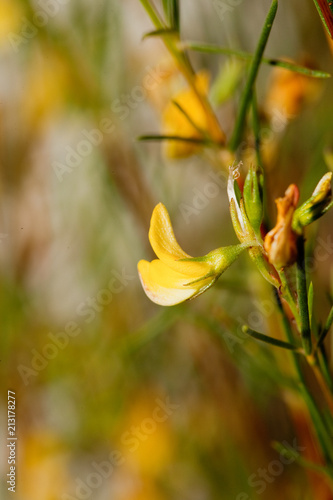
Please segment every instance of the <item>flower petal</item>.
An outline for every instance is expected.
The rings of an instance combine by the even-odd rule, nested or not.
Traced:
[[[158,258],[173,269],[173,270],[195,279],[206,275],[210,270],[210,265],[204,262],[182,261],[178,259],[187,259],[192,257],[185,253],[179,245],[175,237],[168,212],[165,206],[160,202],[155,208],[152,215],[149,233],[149,239],[152,247]]]
[[[168,306],[180,303],[190,298],[198,293],[202,287],[202,285],[206,285],[207,280],[204,280],[204,282],[196,283],[190,286],[186,286],[189,281],[188,277],[178,272],[173,270],[167,265],[159,260],[155,260],[151,262],[141,260],[138,264],[138,269],[141,282],[147,296],[154,302],[160,305]]]

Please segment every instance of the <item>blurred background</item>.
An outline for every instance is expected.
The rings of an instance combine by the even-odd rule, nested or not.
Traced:
[[[139,0],[0,0],[0,285],[1,459],[1,498],[11,498],[7,488],[7,389],[16,392],[17,471],[16,500],[152,500],[279,499],[332,499],[320,477],[308,474],[296,463],[285,464],[270,444],[281,440],[293,447],[302,446],[306,457],[313,458],[317,454],[303,406],[292,389],[289,357],[241,336],[237,324],[247,323],[263,333],[278,327],[271,292],[244,254],[215,287],[195,301],[165,309],[150,302],[141,288],[136,270],[137,260],[153,258],[147,237],[153,206],[161,200],[168,208],[180,245],[191,255],[202,255],[219,246],[236,243],[228,211],[225,184],[202,155],[179,160],[167,159],[162,144],[137,142],[138,135],[160,132],[161,113],[172,94],[185,86],[159,38],[142,39],[153,27]],[[281,195],[291,182],[298,184],[304,201],[328,167],[323,155],[332,147],[333,81],[303,79],[289,84],[269,67],[261,67],[257,88],[264,133],[262,139],[267,166],[271,216],[275,217],[274,198]],[[252,52],[255,48],[270,2],[266,0],[245,1],[181,0],[181,38],[208,42]],[[333,73],[332,54],[313,1],[294,0],[281,3],[266,51],[269,57],[282,57]],[[246,74],[246,65],[221,55],[190,53],[195,70],[207,69],[213,82],[211,96],[223,129],[230,136],[240,93],[238,85]],[[315,291],[315,313],[320,320],[328,314],[331,283],[332,241],[327,237],[333,218],[328,214],[308,237],[321,244],[323,258],[309,261]],[[248,137],[243,158],[253,153],[253,143]],[[231,91],[224,83],[228,75]]]

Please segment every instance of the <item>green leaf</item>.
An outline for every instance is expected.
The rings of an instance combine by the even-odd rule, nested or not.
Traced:
[[[145,39],[149,37],[157,37],[174,36],[178,36],[178,31],[172,28],[162,28],[164,29],[160,29],[149,32],[143,35],[143,39]]]
[[[310,77],[326,79],[324,78],[330,78],[331,74],[320,70],[316,70],[297,65],[293,63],[279,59],[275,59],[263,58],[263,62],[270,65],[276,66],[305,75]]]
[[[329,332],[333,322],[333,306],[332,306],[328,316],[324,327],[318,339],[316,349],[318,349],[323,343],[326,337]]]
[[[229,58],[226,62],[221,68],[216,78],[215,79],[210,91],[210,99],[215,105],[219,105],[226,101],[232,97],[237,87],[240,82],[243,75],[244,69],[244,63],[240,61],[236,58]]]
[[[180,112],[184,115],[189,122],[200,134],[204,136],[205,135],[205,131],[204,131],[198,127],[192,119],[188,114],[178,102],[174,100],[172,100],[173,105],[175,105]]]
[[[239,206],[242,198],[242,193],[238,184],[237,180],[235,178],[234,183],[234,190],[236,198],[238,204]]]
[[[299,387],[311,417],[318,439],[320,443],[324,458],[327,463],[332,463],[331,459],[332,455],[332,450],[331,437],[325,424],[322,418],[321,412],[318,408],[317,405],[312,396],[309,392],[306,386],[302,382]]]
[[[271,345],[285,349],[294,351],[300,353],[304,352],[298,347],[288,342],[283,341],[268,336],[253,330],[246,325],[243,325],[242,330],[244,334],[246,334],[255,339],[266,343]]]
[[[313,282],[311,281],[309,286],[308,293],[308,306],[309,314],[310,328],[312,328],[312,323],[313,305],[314,296],[313,287]]]
[[[289,460],[294,459],[295,462],[306,468],[320,473],[329,476],[329,474],[326,467],[307,460],[302,457],[296,450],[289,445],[287,446],[283,443],[278,442],[273,440],[272,446],[278,453]]]
[[[253,57],[253,54],[216,45],[188,41],[181,44],[184,48],[200,52],[215,54],[223,54],[229,56],[233,56],[248,61],[252,61]],[[331,76],[329,73],[319,70],[310,69],[281,59],[269,58],[262,57],[262,62],[272,66],[276,66],[311,77],[318,78],[330,78]]]
[[[196,138],[178,136],[170,135],[171,136],[165,135],[144,135],[138,137],[137,140],[142,141],[158,141],[169,140],[187,142],[206,145],[211,144],[211,142],[207,140]]]

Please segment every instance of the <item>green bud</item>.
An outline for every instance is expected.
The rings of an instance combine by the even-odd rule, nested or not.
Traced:
[[[326,213],[329,208],[331,208],[332,192],[331,186],[332,172],[327,172],[322,178],[317,185],[311,197],[296,210],[293,217],[292,226],[293,230],[300,234],[302,233],[302,229]]]
[[[220,105],[225,102],[233,96],[237,87],[238,87],[244,73],[244,62],[236,58],[229,58],[226,63],[222,66],[212,86],[210,93],[210,98],[216,106]]]
[[[260,168],[258,167],[251,166],[249,170],[245,180],[243,194],[245,209],[249,220],[256,234],[260,234],[260,228],[263,217],[263,187],[264,179],[263,174]]]

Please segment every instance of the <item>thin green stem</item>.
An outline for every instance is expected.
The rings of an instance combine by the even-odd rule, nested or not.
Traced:
[[[283,328],[288,342],[292,344],[294,343],[294,339],[290,324],[285,312],[279,296],[277,292],[273,288],[277,304]],[[305,381],[302,370],[300,362],[299,356],[296,356],[292,351],[292,357],[295,370],[299,379],[301,383],[305,385]]]
[[[333,9],[331,2],[328,0],[314,0],[317,9],[321,19],[327,31],[332,39],[333,39],[333,18],[332,7]]]
[[[324,394],[326,401],[332,415],[333,415],[333,396],[331,391],[320,368],[319,362],[317,357],[310,356],[309,355],[308,360],[309,363],[312,368],[314,374],[323,394]]]
[[[333,383],[328,362],[327,356],[324,345],[320,346],[319,351],[316,351],[314,355],[316,361],[319,365],[322,373],[325,379],[327,385],[331,392],[333,392]]]
[[[179,69],[182,73],[187,82],[192,89],[201,104],[210,125],[209,130],[214,130],[219,131],[220,141],[216,141],[214,136],[211,138],[212,142],[221,143],[225,141],[225,135],[209,102],[206,96],[201,92],[199,90],[196,83],[195,73],[185,51],[180,48],[179,37],[179,32],[177,36],[169,37],[167,36],[162,38],[166,47],[174,59]],[[166,27],[148,0],[140,0],[143,6],[149,15],[157,30],[164,30]]]
[[[321,347],[330,329],[333,322],[333,306],[332,306],[326,322],[324,327],[318,339],[316,347],[316,350]]]
[[[300,354],[304,354],[303,350],[294,344],[293,344],[289,342],[285,342],[275,338],[266,335],[256,331],[250,328],[246,325],[245,324],[242,328],[242,332],[259,341],[264,342],[277,347],[293,351],[296,353]]]
[[[304,349],[308,356],[311,352],[311,333],[309,316],[308,301],[307,285],[306,280],[305,259],[304,250],[304,240],[303,236],[298,238],[297,245],[298,254],[296,266],[297,290],[298,296],[298,300],[300,319],[300,327],[301,337]]]
[[[232,151],[236,151],[241,141],[244,129],[246,116],[250,103],[254,84],[257,76],[264,52],[271,30],[278,6],[278,0],[273,0],[269,11],[255,52],[250,66],[248,78],[243,93],[240,105],[240,108],[232,136],[230,141],[229,146]]]
[[[287,458],[290,457],[294,458],[297,463],[302,466],[313,471],[323,475],[327,479],[332,480],[332,471],[328,468],[322,465],[319,465],[308,460],[303,458],[298,452],[278,442],[273,442],[273,448],[281,454]]]
[[[181,43],[183,48],[199,52],[213,54],[220,54],[233,57],[247,61],[253,61],[253,54],[246,52],[228,48],[208,43],[189,41]],[[263,57],[261,61],[262,63],[276,67],[280,67],[290,71],[296,72],[314,78],[331,78],[330,74],[326,72],[309,68],[291,63],[282,59],[268,58]]]
[[[332,446],[330,444],[329,433],[327,426],[312,397],[307,387],[307,384],[303,372],[301,361],[301,357],[297,355],[294,351],[290,351],[295,371],[299,380],[299,387],[305,403],[307,407],[312,420],[323,455],[327,464],[332,464],[333,452]],[[275,293],[276,300],[283,328],[288,342],[293,343],[294,340],[290,324],[282,305],[279,295]]]
[[[145,9],[152,21],[156,28],[160,30],[168,28],[164,25],[164,23],[163,22],[152,6],[149,0],[140,0],[141,3]]]
[[[298,327],[300,330],[300,318],[296,303],[291,291],[290,288],[285,272],[282,270],[279,271],[279,275],[281,282],[282,287],[281,289],[282,297],[285,299],[289,306],[295,318]]]
[[[253,129],[255,140],[255,148],[257,161],[259,165],[263,168],[264,167],[262,158],[261,153],[260,127],[260,121],[258,111],[257,100],[255,91],[253,91],[252,96],[252,121]]]
[[[330,432],[328,431],[326,423],[318,409],[315,401],[305,385],[301,384],[300,387],[303,397],[308,409],[311,416],[312,420],[321,448],[324,457],[327,465],[329,465],[328,470],[331,477],[333,477],[332,470],[332,446]]]

